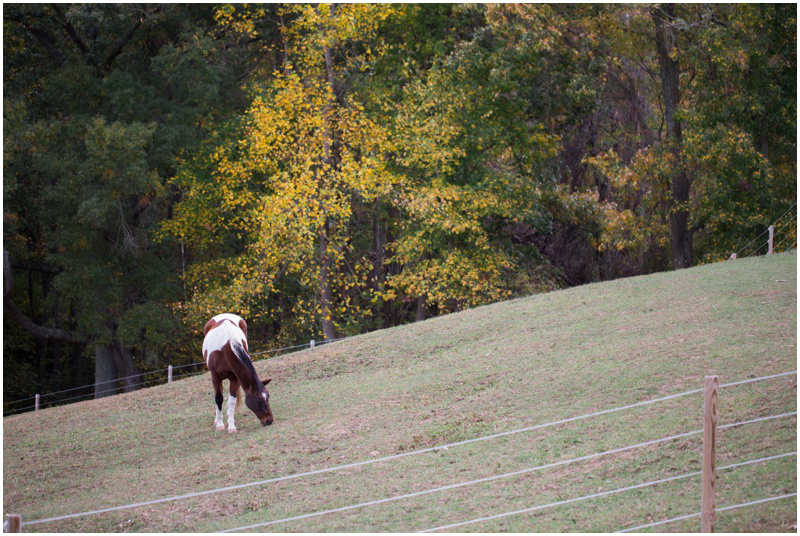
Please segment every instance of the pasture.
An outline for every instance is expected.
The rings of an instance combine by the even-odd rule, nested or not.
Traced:
[[[25,522],[211,490],[375,459],[556,421],[702,388],[704,375],[719,374],[721,384],[797,370],[796,254],[791,252],[591,285],[509,301],[370,334],[255,363],[260,376],[273,379],[269,387],[275,424],[264,428],[246,407],[237,417],[237,435],[214,431],[213,388],[207,374],[132,393],[3,419],[3,511],[21,513]],[[479,480],[484,482],[258,527],[269,532],[411,532],[562,501],[690,473],[700,469],[702,434],[600,456],[588,455],[702,429],[702,393],[501,437],[312,475],[23,527],[23,531],[70,532],[209,532],[274,521]],[[686,477],[655,485],[457,527],[453,531],[568,532],[615,531],[700,511],[700,477]],[[719,471],[717,486],[717,508],[797,492],[796,455]],[[718,431],[717,467],[797,451],[796,415]],[[719,425],[797,411],[796,374],[720,389]],[[716,531],[796,532],[796,497],[717,513]],[[649,529],[680,532],[699,531],[699,517]],[[490,477],[582,457],[586,459],[501,478]]]

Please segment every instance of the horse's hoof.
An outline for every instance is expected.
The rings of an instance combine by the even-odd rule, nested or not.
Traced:
[[[225,429],[224,426],[217,426],[215,430],[219,432],[224,430]]]
[[[233,434],[237,433],[237,429],[235,428],[231,429],[229,429],[228,432],[229,434]]]

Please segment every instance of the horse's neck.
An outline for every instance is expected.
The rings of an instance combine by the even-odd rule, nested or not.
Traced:
[[[256,378],[250,378],[251,374],[246,374],[247,378],[240,378],[240,384],[242,388],[246,394],[257,394],[260,392],[260,388],[261,382]]]

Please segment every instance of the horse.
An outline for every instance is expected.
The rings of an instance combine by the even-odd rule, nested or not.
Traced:
[[[245,395],[245,404],[257,417],[264,426],[271,425],[274,420],[269,403],[269,394],[265,387],[272,379],[261,382],[250,358],[246,336],[247,326],[243,318],[233,314],[220,314],[213,317],[204,327],[203,358],[210,372],[215,395],[216,412],[214,422],[217,432],[224,429],[222,410],[223,395],[222,390],[222,381],[226,379],[230,382],[230,391],[227,410],[229,434],[237,433],[233,415],[241,404],[241,390]]]

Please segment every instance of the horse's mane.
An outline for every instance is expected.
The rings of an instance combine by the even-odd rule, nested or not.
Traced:
[[[250,357],[239,340],[231,340],[231,347],[236,355],[252,375],[254,381],[258,385],[263,387]]]

